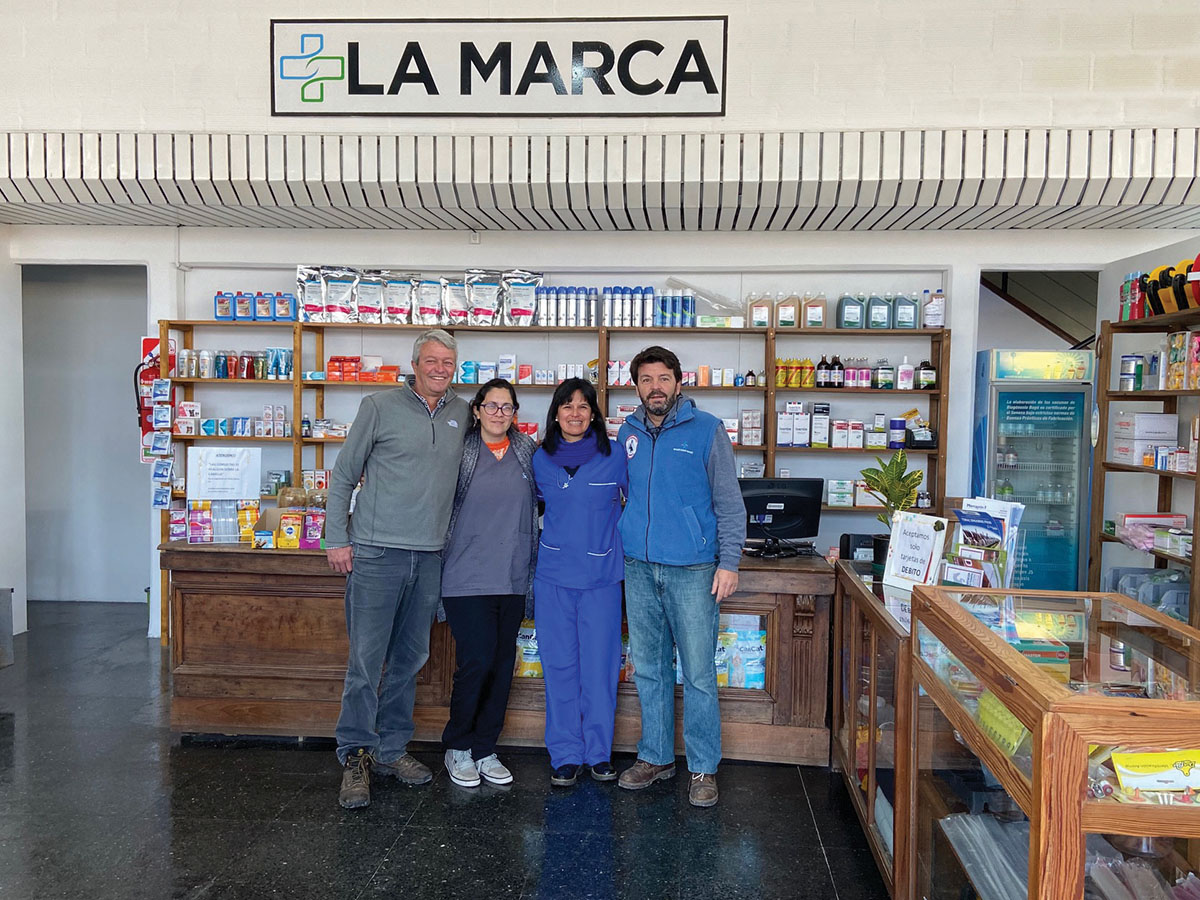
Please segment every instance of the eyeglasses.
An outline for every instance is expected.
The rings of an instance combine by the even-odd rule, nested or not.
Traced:
[[[510,403],[506,403],[502,405],[492,402],[483,403],[481,408],[489,414],[501,413],[506,416],[511,415],[515,412],[516,407]]]

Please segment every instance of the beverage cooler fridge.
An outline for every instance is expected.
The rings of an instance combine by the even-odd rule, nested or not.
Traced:
[[[1011,587],[1050,590],[1080,590],[1085,583],[1091,454],[1090,431],[1094,358],[1091,350],[1049,351],[993,350],[978,353],[972,467],[972,495],[1024,503],[1025,507]]]

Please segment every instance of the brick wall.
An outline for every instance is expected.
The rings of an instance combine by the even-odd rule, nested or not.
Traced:
[[[339,4],[298,0],[283,7],[260,0],[212,0],[200,4],[173,0],[9,0],[0,19],[0,49],[10,75],[0,96],[0,124],[15,130],[363,131],[364,119],[270,119],[268,22],[271,15],[293,17],[675,15],[727,14],[730,40],[727,116],[722,119],[579,119],[371,120],[368,131],[558,132],[579,131],[816,130],[939,127],[1200,125],[1200,17],[1192,0],[1033,2],[1029,0],[895,0],[733,0],[651,5],[618,0],[599,7],[572,2],[411,0],[402,9],[379,0],[355,0]]]

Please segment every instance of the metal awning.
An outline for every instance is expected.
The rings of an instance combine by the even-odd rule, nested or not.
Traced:
[[[1139,129],[1018,129],[590,135],[467,135],[229,134],[8,132],[0,143],[0,224],[169,225],[302,228],[611,231],[838,231],[1200,227],[1197,128]]]

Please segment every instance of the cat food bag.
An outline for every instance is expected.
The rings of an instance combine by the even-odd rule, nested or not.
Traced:
[[[435,327],[442,324],[442,294],[440,281],[435,280],[422,280],[416,284],[414,303],[412,316],[414,324],[430,327]]]
[[[457,281],[441,278],[439,280],[441,288],[442,310],[443,315],[442,324],[450,326],[464,326],[468,324],[469,318],[469,303],[466,283],[462,281]]]
[[[406,275],[398,275],[384,271],[383,276],[384,280],[382,320],[384,324],[410,324],[412,320],[412,311],[415,277]]]
[[[326,321],[330,323],[348,324],[357,322],[357,308],[356,297],[359,275],[355,270],[343,268],[326,267],[321,270],[324,287]]]
[[[382,323],[384,280],[381,272],[377,270],[365,270],[359,277],[356,300],[358,322],[365,324],[378,324]]]
[[[326,322],[324,295],[324,284],[319,267],[305,266],[297,266],[297,296],[299,300],[299,317],[301,321],[320,323]]]
[[[503,324],[509,326],[531,326],[536,320],[537,307],[536,290],[544,282],[541,274],[515,269],[504,272],[501,280],[502,294]]]
[[[467,271],[465,279],[467,287],[470,308],[469,321],[470,326],[492,326],[500,323],[501,272],[473,269]]]

